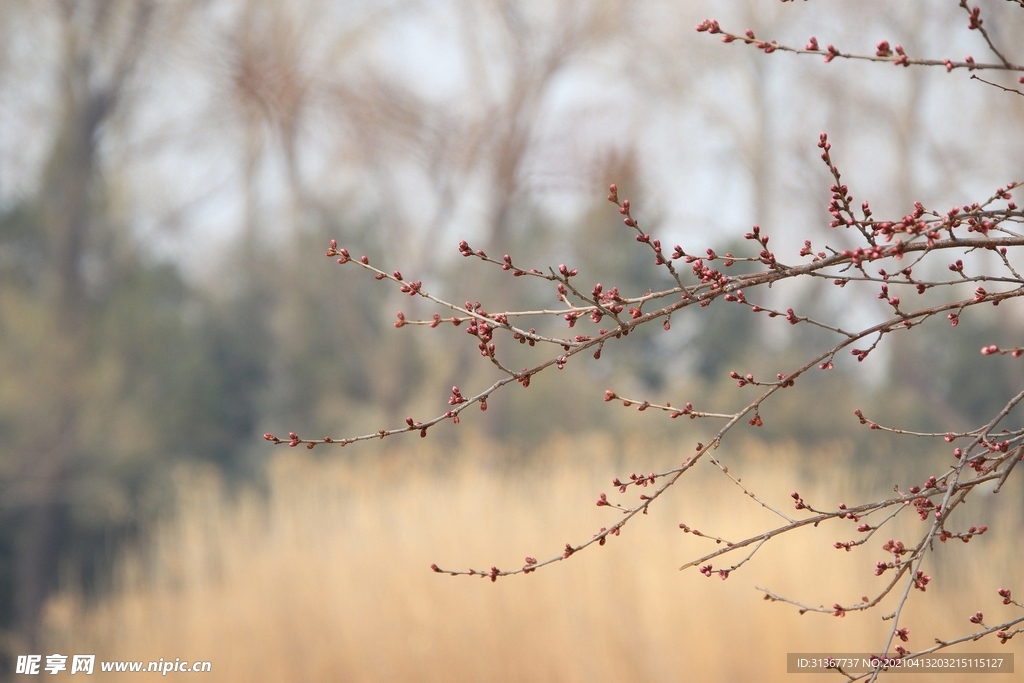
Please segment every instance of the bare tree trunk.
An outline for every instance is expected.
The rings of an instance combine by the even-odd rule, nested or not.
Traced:
[[[24,477],[33,484],[38,495],[27,511],[28,519],[17,551],[16,574],[16,621],[32,643],[38,632],[40,607],[55,578],[59,507],[64,497],[64,483],[71,467],[80,454],[79,413],[82,368],[86,363],[86,325],[88,304],[82,266],[82,256],[88,247],[90,228],[90,192],[96,164],[95,138],[98,126],[109,110],[110,98],[101,93],[83,95],[76,90],[88,79],[88,63],[75,57],[62,92],[63,121],[61,133],[52,152],[43,197],[45,226],[51,255],[48,282],[49,307],[53,318],[52,363],[58,368],[62,383],[53,405],[52,423],[46,428],[39,452],[26,458]]]

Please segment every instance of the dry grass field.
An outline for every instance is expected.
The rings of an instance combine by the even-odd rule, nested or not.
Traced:
[[[70,587],[48,605],[49,652],[97,654],[97,659],[211,660],[210,680],[230,682],[351,681],[741,681],[812,680],[784,672],[787,651],[872,651],[881,645],[884,610],[838,618],[816,614],[799,615],[791,606],[763,601],[754,586],[764,586],[814,604],[852,601],[881,583],[871,572],[885,538],[849,554],[830,548],[834,541],[856,537],[851,523],[801,532],[767,547],[726,581],[677,568],[712,544],[679,531],[678,522],[731,538],[772,521],[710,465],[693,472],[674,493],[608,543],[532,575],[491,581],[436,575],[428,566],[517,566],[527,554],[543,558],[607,525],[617,512],[593,505],[598,493],[611,490],[610,478],[677,462],[679,450],[655,444],[624,446],[598,438],[551,443],[534,464],[514,467],[486,443],[467,443],[458,455],[443,456],[429,441],[394,441],[389,452],[349,451],[317,460],[297,451],[276,451],[265,493],[225,492],[215,478],[193,475],[181,478],[178,512],[150,531],[145,546],[121,557],[113,594],[97,602],[84,601]],[[1011,537],[1021,522],[1017,511],[1012,520],[988,520],[994,531],[971,545],[948,549],[949,566],[927,568],[936,578],[908,613],[912,647],[968,632],[968,617],[980,608],[995,621],[1011,614],[994,592],[1001,585],[1013,585],[1024,555]],[[837,453],[794,454],[790,449],[749,447],[735,471],[760,494],[791,509],[788,493],[797,488],[807,501],[826,507],[867,494]],[[1010,652],[1019,644],[987,640],[955,651]],[[992,683],[1014,676],[985,676]],[[131,675],[106,674],[123,682]],[[947,674],[943,681],[969,680]]]

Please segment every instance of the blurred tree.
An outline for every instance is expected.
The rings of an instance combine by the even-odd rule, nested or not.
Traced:
[[[91,250],[93,262],[102,268],[102,276],[84,286],[73,337],[55,316],[63,311],[51,301],[52,283],[29,264],[50,259],[51,246],[42,240],[43,226],[29,218],[42,212],[21,206],[0,220],[0,253],[6,266],[0,269],[0,426],[7,437],[0,451],[0,531],[2,591],[0,620],[30,638],[36,630],[40,602],[55,584],[59,564],[88,568],[104,560],[107,540],[129,533],[161,503],[169,476],[177,462],[206,460],[238,472],[244,465],[245,439],[253,434],[256,414],[243,380],[249,376],[244,356],[230,345],[231,324],[182,281],[175,267],[148,262],[139,255],[117,258],[101,249]],[[193,434],[186,443],[180,435]]]
[[[0,452],[0,469],[3,477],[0,588],[0,619],[6,627],[14,626],[27,642],[13,644],[30,651],[38,632],[41,605],[63,564],[90,564],[102,550],[101,539],[133,527],[139,510],[151,505],[174,462],[199,457],[225,463],[237,460],[239,432],[251,433],[253,415],[235,415],[233,420],[218,409],[234,398],[222,366],[213,365],[218,334],[215,317],[208,321],[203,302],[184,284],[174,268],[150,261],[111,206],[117,193],[103,164],[102,146],[117,134],[117,122],[145,87],[140,67],[165,38],[183,27],[196,2],[160,4],[146,0],[118,2],[62,2],[51,8],[26,4],[7,10],[38,32],[38,39],[53,48],[54,117],[46,163],[35,193],[8,208],[0,223],[0,422],[7,436]],[[197,443],[182,443],[186,427],[207,437]]]
[[[45,275],[40,293],[43,317],[33,327],[38,336],[30,342],[51,371],[40,375],[52,381],[43,393],[43,413],[21,422],[29,426],[34,457],[21,459],[17,480],[34,484],[36,492],[16,539],[15,605],[18,622],[30,636],[36,631],[39,609],[46,592],[54,580],[58,548],[59,508],[67,496],[68,477],[75,464],[83,460],[82,407],[87,399],[84,370],[87,366],[88,341],[86,324],[90,314],[86,277],[87,259],[93,256],[97,227],[92,208],[97,193],[97,147],[100,130],[122,98],[151,25],[153,4],[141,1],[128,8],[70,3],[59,5],[58,48],[61,52],[61,71],[58,75],[58,131],[53,141],[39,199],[40,230],[45,238]]]

